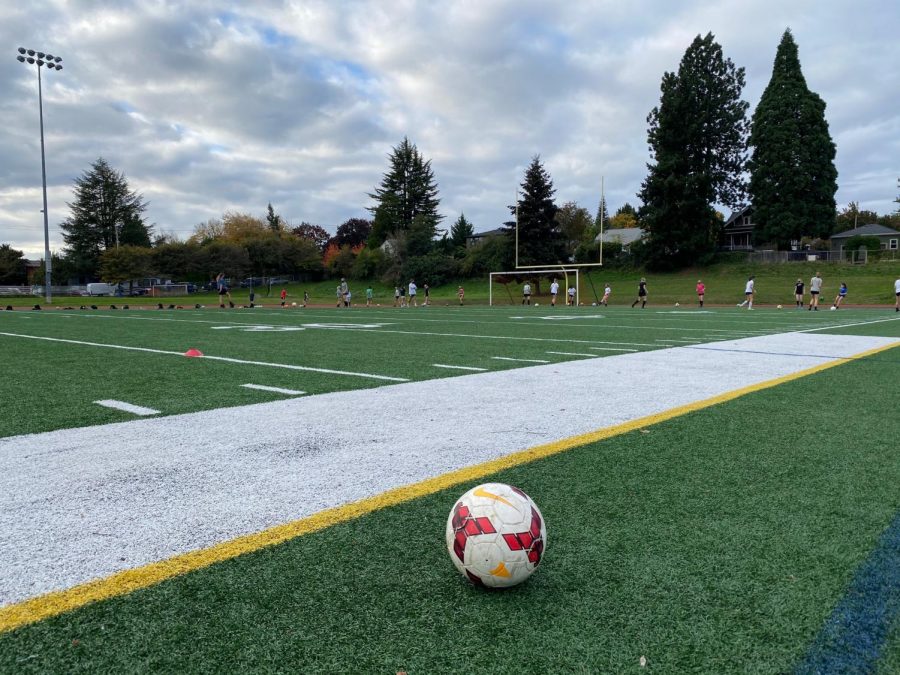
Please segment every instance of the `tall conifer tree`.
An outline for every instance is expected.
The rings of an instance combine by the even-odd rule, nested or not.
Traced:
[[[564,238],[559,223],[555,220],[558,208],[554,202],[555,189],[549,174],[541,163],[539,156],[535,156],[526,171],[521,187],[522,193],[517,205],[510,206],[511,214],[515,217],[518,208],[518,264],[523,265],[543,265],[569,262]],[[506,223],[512,236],[515,236],[515,221]]]
[[[744,69],[735,67],[731,60],[724,58],[721,47],[710,33],[703,37],[697,36],[683,56],[677,73],[665,73],[662,80],[660,105],[648,114],[648,140],[654,159],[639,195],[644,204],[640,212],[642,225],[649,231],[647,247],[648,263],[656,268],[681,267],[704,261],[715,251],[721,224],[712,205],[718,203],[736,207],[745,193],[742,177],[746,156],[747,103],[740,98],[744,83]]]
[[[750,196],[754,211],[754,239],[760,243],[776,243],[780,249],[787,249],[792,241],[804,236],[827,237],[831,234],[835,220],[837,173],[834,163],[835,149],[824,114],[826,105],[822,99],[808,88],[799,63],[797,46],[789,29],[783,35],[775,57],[772,76],[754,113],[750,138],[753,154],[748,164],[751,173]]]

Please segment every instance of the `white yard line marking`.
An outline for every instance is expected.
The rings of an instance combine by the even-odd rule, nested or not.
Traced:
[[[590,349],[600,351],[605,351],[626,352],[636,352],[641,350],[625,348],[601,347],[589,347]]]
[[[433,364],[431,366],[446,369],[453,369],[469,371],[482,372],[488,371],[486,368],[453,365],[441,364]]]
[[[867,350],[900,344],[896,337],[790,334],[730,342],[733,351],[703,351],[683,347],[471,374],[383,387],[285,399],[271,402],[0,439],[0,517],[6,526],[0,553],[0,607],[237,537],[529,448],[643,418],[859,354]],[[425,401],[436,414],[420,415],[412,425],[383,424],[384,411],[401,409],[411,401]],[[497,391],[546,391],[554,389],[554,413],[548,416],[542,397],[521,397],[514,406],[496,405]],[[353,410],[353,420],[335,419],[335,410]],[[115,532],[115,537],[91,536],[96,532]]]
[[[694,339],[657,339],[656,342],[669,343],[690,343],[697,344],[701,341]]]
[[[565,352],[559,351],[546,351],[547,354],[563,355],[570,356],[576,356],[596,358],[597,356],[596,354],[582,353]]]
[[[116,409],[142,416],[155,415],[160,413],[160,411],[150,408],[139,406],[125,402],[116,400],[98,400],[93,403],[106,407]]]
[[[305,394],[305,391],[294,390],[270,386],[251,384],[247,383],[239,386],[250,389],[283,394],[297,396]]]
[[[331,374],[367,378],[395,382],[408,382],[408,379],[388,376],[295,365],[256,361],[217,356],[204,355],[201,359],[231,363],[262,366],[309,372],[315,372]],[[4,332],[0,332],[1,336],[15,337],[105,348],[185,357],[183,353],[179,352],[146,348],[64,339]]]
[[[833,324],[810,329],[793,331],[799,333],[807,333],[830,329],[844,328],[865,325],[887,322],[890,322],[900,320],[900,317],[889,318],[869,321],[843,324]]]
[[[537,363],[546,364],[551,362],[547,360],[537,359],[531,359],[517,358],[497,356],[493,356],[492,359],[505,361],[516,362]]]

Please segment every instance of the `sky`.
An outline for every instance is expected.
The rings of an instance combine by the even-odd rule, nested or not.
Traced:
[[[798,0],[568,0],[564,3],[508,0],[326,0],[231,2],[52,0],[40,3],[0,0],[0,92],[0,239],[34,259],[44,257],[37,68],[16,62],[19,45],[63,57],[63,71],[42,71],[51,251],[65,248],[58,224],[68,216],[74,180],[102,156],[149,202],[146,217],[156,233],[188,238],[197,224],[233,211],[264,217],[268,203],[290,224],[316,223],[332,232],[349,217],[367,217],[371,194],[388,168],[387,154],[407,136],[432,163],[447,228],[463,212],[478,233],[501,225],[531,159],[539,154],[555,185],[557,204],[573,201],[595,213],[603,186],[610,214],[626,202],[634,205],[649,162],[646,116],[659,101],[662,74],[675,70],[694,37],[712,32],[729,59],[747,71],[743,97],[753,110],[770,78],[776,49],[786,27],[793,31],[807,85],[827,102],[826,117],[837,148],[838,208],[853,202],[881,214],[895,211],[900,169],[900,3],[883,0],[833,0],[827,3]]]

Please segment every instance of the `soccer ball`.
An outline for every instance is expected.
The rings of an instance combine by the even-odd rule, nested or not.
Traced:
[[[830,309],[830,311],[835,311],[837,308],[834,306],[833,305]]]
[[[777,309],[779,309],[779,310],[783,308],[781,304],[779,304],[778,306],[777,304]]]
[[[491,587],[509,587],[521,583],[531,575],[539,564],[547,547],[547,531],[542,515],[533,501],[520,489],[501,483],[486,483],[473,488],[460,497],[449,514],[446,529],[446,542],[449,554],[456,568],[476,586]]]
[[[295,307],[297,306],[297,303],[296,302],[292,302],[292,306]]]
[[[676,302],[674,306],[677,307],[681,306],[680,305],[680,303]]]
[[[534,306],[539,306],[539,303],[534,303]]]

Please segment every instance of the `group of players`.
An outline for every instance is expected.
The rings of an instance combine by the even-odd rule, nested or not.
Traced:
[[[807,309],[811,311],[818,311],[820,296],[825,283],[818,270],[810,281],[810,299]],[[751,310],[753,309],[753,301],[755,293],[755,277],[751,275],[746,282],[745,291],[745,298],[742,303],[738,303],[738,307],[746,307]],[[795,284],[794,293],[796,309],[804,308],[805,282],[799,277]],[[835,310],[840,308],[848,293],[848,288],[846,283],[842,281],[837,294],[830,309]],[[900,278],[894,284],[900,293]],[[897,301],[900,302],[900,294]]]

